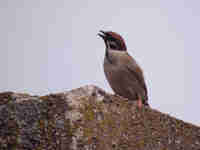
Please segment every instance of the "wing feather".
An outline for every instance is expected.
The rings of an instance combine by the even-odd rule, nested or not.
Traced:
[[[128,54],[129,63],[126,63],[126,69],[128,72],[128,74],[131,74],[130,79],[131,82],[131,77],[134,82],[138,82],[137,83],[138,88],[136,88],[140,91],[138,91],[141,95],[145,102],[146,101],[148,100],[148,94],[147,89],[144,78],[143,73],[141,69],[133,58],[129,55]],[[131,60],[131,64],[130,62]]]

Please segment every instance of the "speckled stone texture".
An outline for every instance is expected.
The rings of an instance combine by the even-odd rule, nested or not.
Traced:
[[[32,96],[28,94],[24,94],[9,92],[0,93],[0,150],[84,150],[200,150],[200,127],[182,121],[148,107],[139,110],[134,102],[115,95],[108,94],[101,89],[92,85],[88,85],[71,91],[43,96]]]

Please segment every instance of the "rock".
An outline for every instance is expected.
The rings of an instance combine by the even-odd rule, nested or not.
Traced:
[[[137,104],[121,97],[109,94],[105,92],[101,89],[92,85],[88,85],[68,92],[47,95],[42,97],[10,92],[0,93],[0,150],[84,150],[116,150],[120,149],[141,150],[200,150],[200,127],[187,123],[148,107],[146,107],[138,111]]]

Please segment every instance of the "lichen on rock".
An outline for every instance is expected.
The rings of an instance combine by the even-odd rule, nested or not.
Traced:
[[[147,150],[151,149],[156,150],[177,150],[181,149],[192,150],[196,150],[200,149],[200,127],[190,124],[148,107],[139,110],[135,102],[126,99],[116,95],[109,94],[97,87],[92,85],[88,85],[83,87],[66,92],[41,96],[32,96],[28,94],[24,94],[9,92],[0,93],[0,149],[5,150],[10,149],[21,150],[25,149],[44,150],[56,150],[54,149],[63,150],[103,150],[118,149],[135,150]]]

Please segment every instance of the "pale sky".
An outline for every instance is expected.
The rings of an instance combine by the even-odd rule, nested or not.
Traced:
[[[200,45],[200,1],[188,0],[165,1],[161,0],[153,0],[149,1],[139,0],[126,1],[106,0],[97,1],[93,0],[84,0],[80,1],[76,0],[35,0],[31,1],[25,0],[0,0],[0,17],[1,21],[0,26],[0,61],[1,72],[0,85],[0,91],[8,91],[23,92],[40,95],[66,91],[86,85],[91,84],[101,87],[108,92],[112,92],[105,78],[102,65],[105,51],[105,46],[102,40],[97,36],[98,30],[110,30],[120,33],[125,39],[129,52],[140,64],[144,71],[149,93],[149,102],[152,107],[162,112],[166,113],[193,124],[200,125],[200,121],[199,117],[200,111],[199,91],[200,79],[199,63]]]

